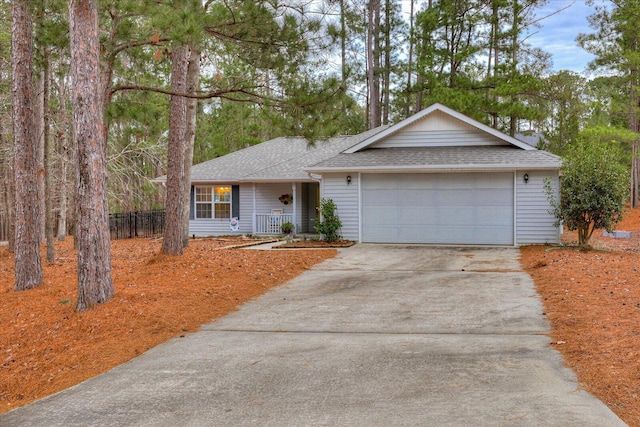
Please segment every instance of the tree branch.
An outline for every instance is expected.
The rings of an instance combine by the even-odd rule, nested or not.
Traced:
[[[165,89],[155,87],[139,85],[120,85],[109,88],[109,96],[112,96],[115,92],[136,90],[137,91],[145,91],[158,93],[173,96],[179,96],[194,99],[207,99],[228,97],[229,94],[243,94],[258,100],[267,100],[275,102],[281,102],[280,100],[251,92],[251,90],[259,89],[265,87],[261,85],[237,88],[225,89],[216,91],[200,93],[180,93]],[[257,101],[248,101],[252,103]],[[239,101],[239,99],[233,99]]]

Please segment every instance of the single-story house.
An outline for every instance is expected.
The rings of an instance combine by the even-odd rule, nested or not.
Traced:
[[[342,225],[340,233],[344,238],[358,242],[497,245],[510,245],[558,243],[560,234],[543,187],[546,177],[558,188],[561,160],[558,156],[537,149],[440,104],[435,104],[392,126],[376,128],[358,135],[337,137],[310,145],[302,138],[278,138],[193,166],[190,233],[197,236],[240,234],[280,234],[282,222],[292,222],[297,233],[314,232],[320,198],[330,198],[335,202]]]

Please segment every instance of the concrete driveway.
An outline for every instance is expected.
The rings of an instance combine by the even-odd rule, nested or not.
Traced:
[[[0,416],[0,426],[411,426],[610,426],[624,425],[605,405],[578,387],[575,377],[563,364],[560,355],[549,347],[548,326],[531,279],[519,269],[517,248],[447,248],[418,246],[356,245],[277,289],[242,307],[239,311],[206,326],[201,331],[154,348],[138,358],[103,375],[58,394]]]

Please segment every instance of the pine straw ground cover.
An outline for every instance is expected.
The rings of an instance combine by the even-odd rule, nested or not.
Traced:
[[[526,271],[531,275],[543,300],[546,315],[552,326],[552,346],[563,354],[566,365],[576,372],[581,386],[599,398],[630,426],[640,426],[640,208],[627,212],[626,217],[617,229],[632,232],[632,239],[615,239],[602,236],[601,232],[594,233],[591,243],[595,250],[584,252],[569,247],[555,248],[539,246],[524,247],[521,251],[521,262]],[[565,233],[562,241],[568,245],[576,245],[577,237],[575,233]]]
[[[202,325],[235,310],[239,305],[296,276],[327,258],[335,256],[336,250],[274,251],[255,251],[224,248],[240,241],[229,239],[200,239],[192,241],[182,257],[171,257],[160,254],[160,241],[145,239],[120,240],[112,242],[112,267],[116,295],[111,301],[82,313],[74,312],[77,291],[76,260],[72,239],[56,244],[56,262],[43,264],[44,285],[36,289],[20,292],[13,292],[13,259],[6,246],[0,247],[0,372],[0,414],[64,389],[108,370],[171,338],[195,331]]]

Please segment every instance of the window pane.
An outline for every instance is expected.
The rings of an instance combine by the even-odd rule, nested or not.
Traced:
[[[215,196],[215,201],[218,202],[230,202],[231,196],[231,188],[229,187],[216,187],[214,188]]]
[[[216,203],[215,206],[215,218],[220,218],[224,219],[232,217],[231,216],[231,205],[228,203]]]
[[[212,218],[212,205],[209,203],[196,203],[196,218],[208,218],[208,219]]]
[[[211,202],[212,200],[212,188],[210,187],[196,187],[195,190],[195,198],[196,202]]]

